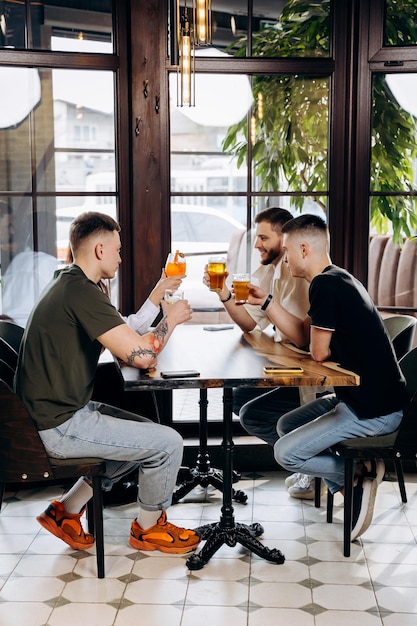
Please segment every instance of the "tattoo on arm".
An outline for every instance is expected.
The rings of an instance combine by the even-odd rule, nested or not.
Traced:
[[[158,353],[162,350],[165,342],[165,338],[168,333],[168,325],[166,320],[166,316],[164,316],[158,325],[153,332],[155,338],[154,342],[154,346]],[[160,345],[159,349],[157,349],[157,343],[161,344]]]
[[[130,355],[127,355],[126,362],[129,366],[135,365],[134,364],[135,357],[142,357],[150,355],[154,358],[157,356],[157,353],[152,350],[147,348],[143,348],[139,347],[131,352]]]
[[[127,357],[126,361],[128,365],[132,366],[134,363],[135,357],[140,357],[151,356],[155,359],[164,347],[165,338],[168,333],[168,325],[166,321],[166,317],[164,317],[153,332],[149,333],[147,338],[150,344],[148,348],[143,347],[139,347],[133,350]]]

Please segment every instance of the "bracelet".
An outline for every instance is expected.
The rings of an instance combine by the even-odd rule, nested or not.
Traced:
[[[230,291],[229,294],[227,298],[223,300],[220,297],[220,301],[223,303],[225,303],[229,301],[232,297],[232,293]]]
[[[261,310],[264,311],[266,310],[273,298],[274,297],[270,294],[269,294],[266,299],[264,303],[261,307]]]

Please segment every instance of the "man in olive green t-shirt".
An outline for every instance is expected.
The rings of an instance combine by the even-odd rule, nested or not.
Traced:
[[[190,319],[191,311],[187,301],[174,303],[155,329],[141,336],[131,329],[100,288],[100,280],[113,278],[121,262],[119,226],[110,216],[88,211],[75,219],[70,227],[70,244],[74,263],[58,273],[45,290],[30,316],[24,335],[16,376],[16,390],[37,425],[40,436],[49,455],[58,458],[98,457],[106,460],[106,475],[109,485],[138,467],[138,516],[132,523],[129,543],[133,548],[182,554],[196,548],[200,539],[194,531],[178,527],[166,521],[166,510],[170,503],[182,457],[183,442],[178,433],[171,428],[155,423],[144,418],[91,400],[96,369],[101,350],[106,348],[116,357],[132,366],[145,369],[156,365],[158,355],[177,325]],[[74,548],[85,549],[90,547],[95,539],[82,528],[81,516],[93,491],[88,477],[82,477],[60,501],[54,500],[37,519],[42,526]]]

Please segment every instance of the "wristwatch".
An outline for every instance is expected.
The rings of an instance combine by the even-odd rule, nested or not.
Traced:
[[[269,294],[266,299],[263,305],[261,306],[261,310],[264,311],[266,310],[273,298],[272,294]]]

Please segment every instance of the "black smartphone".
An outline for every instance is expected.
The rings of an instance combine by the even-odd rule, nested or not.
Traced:
[[[304,372],[303,368],[296,366],[281,366],[273,364],[269,365],[269,364],[264,366],[264,373],[267,374],[303,374]]]
[[[174,371],[162,371],[161,373],[161,377],[164,378],[177,378],[196,377],[200,376],[200,372],[196,370],[180,370],[176,371],[172,370]]]

